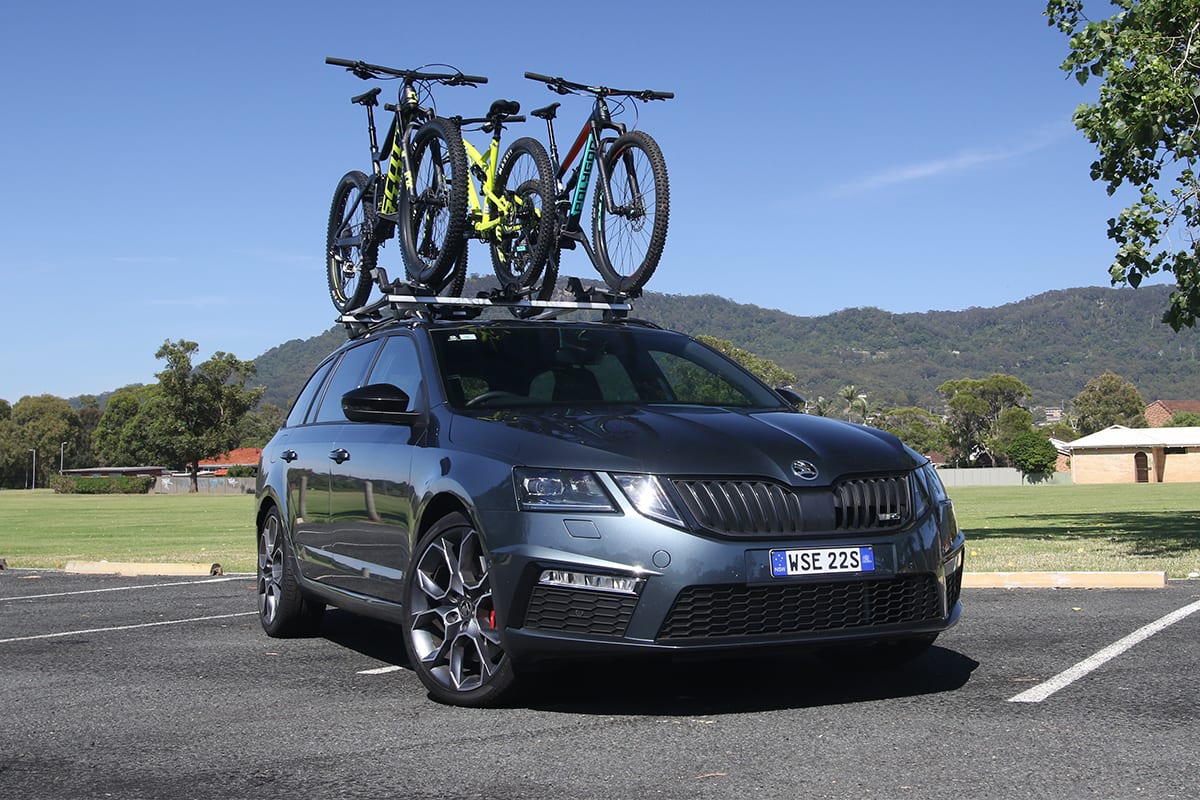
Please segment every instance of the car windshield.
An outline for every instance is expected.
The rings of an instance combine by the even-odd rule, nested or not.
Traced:
[[[457,408],[486,408],[536,405],[677,404],[776,410],[784,407],[775,393],[725,357],[681,334],[648,328],[537,324],[521,325],[477,325],[432,330],[434,347],[448,401]]]

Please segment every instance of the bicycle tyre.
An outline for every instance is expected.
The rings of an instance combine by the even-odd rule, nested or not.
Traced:
[[[448,284],[461,249],[465,246],[464,232],[467,212],[467,162],[460,130],[453,121],[434,117],[422,125],[414,136],[412,146],[413,194],[402,190],[399,205],[399,230],[403,259],[408,277],[419,285],[440,291]]]
[[[363,172],[354,170],[342,177],[335,191],[331,205],[327,232],[326,255],[328,285],[332,303],[340,314],[364,306],[370,294],[373,280],[371,272],[376,266],[379,245],[372,237],[373,213],[369,179]]]
[[[555,217],[555,180],[550,159],[543,145],[535,139],[524,137],[513,142],[502,157],[497,174],[498,192],[509,199],[520,198],[522,202],[494,231],[490,246],[493,269],[503,288],[531,289],[543,274],[551,248],[555,245],[557,221]],[[493,205],[490,212],[496,215],[500,211]]]
[[[624,213],[609,214],[604,203],[604,186],[598,182],[593,204],[592,233],[597,269],[610,288],[621,294],[634,295],[646,284],[658,266],[666,239],[669,217],[669,187],[665,161],[658,145],[651,136],[642,131],[630,131],[618,137],[604,152],[604,163],[609,177],[608,188],[614,205]]]

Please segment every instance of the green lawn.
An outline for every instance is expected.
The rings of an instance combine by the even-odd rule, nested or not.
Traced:
[[[968,538],[966,570],[973,572],[1035,570],[1163,571],[1176,578],[1200,571],[1200,484],[1054,485],[1010,487],[962,487],[950,489],[960,526]]]
[[[1081,486],[962,487],[951,489],[961,527],[967,532],[967,571],[1072,570],[1154,570],[1179,578],[1200,570],[1200,484]],[[0,491],[0,555],[13,567],[62,567],[68,560],[150,561],[220,563],[227,572],[254,570],[253,497],[241,495],[57,495],[47,490],[27,491]]]
[[[60,495],[48,490],[23,491],[0,491],[0,557],[6,558],[10,567],[61,567],[69,560],[92,560],[220,563],[226,572],[255,570],[253,496],[245,495]]]

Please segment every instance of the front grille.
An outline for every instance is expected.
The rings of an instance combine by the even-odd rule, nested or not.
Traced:
[[[961,567],[946,577],[947,603],[947,608],[952,609],[957,602],[961,593],[963,574],[963,570]]]
[[[909,520],[911,512],[911,500],[908,477],[896,476],[850,479],[839,483],[834,489],[835,523],[838,530],[854,531],[897,527]]]
[[[702,480],[674,479],[672,483],[689,512],[702,527],[719,533],[733,535],[774,535],[798,533],[804,530],[800,498],[786,487],[761,481],[733,480]]]
[[[539,585],[533,590],[525,616],[524,627],[553,631],[615,636],[623,636],[630,620],[637,602],[637,597],[597,591],[577,590]]]
[[[856,629],[886,625],[923,622],[942,618],[938,584],[932,575],[914,575],[894,578],[859,581],[803,583],[758,586],[738,585],[695,586],[686,588],[680,593],[658,634],[659,641],[743,637],[767,637],[799,633]]]

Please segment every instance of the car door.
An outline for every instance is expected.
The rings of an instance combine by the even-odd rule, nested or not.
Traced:
[[[361,385],[378,350],[379,341],[375,340],[347,349],[334,364],[330,375],[316,398],[306,418],[306,424],[295,431],[287,443],[304,469],[297,477],[297,482],[308,480],[307,491],[297,493],[299,507],[304,510],[303,523],[296,525],[294,538],[302,572],[312,580],[333,585],[341,585],[349,568],[339,556],[340,549],[332,519],[337,513],[335,502],[338,495],[334,467],[349,456],[336,448],[342,427],[348,423],[341,407],[341,395]],[[321,488],[325,493],[318,497]]]
[[[347,566],[343,587],[358,593],[393,601],[402,601],[402,584],[409,558],[409,535],[416,507],[411,475],[413,451],[425,429],[422,419],[403,422],[348,422],[341,427],[335,448],[346,455],[344,461],[333,465],[332,524],[336,532],[337,553]],[[365,385],[389,384],[402,390],[410,399],[409,410],[424,410],[426,401],[415,343],[406,332],[386,337]]]

